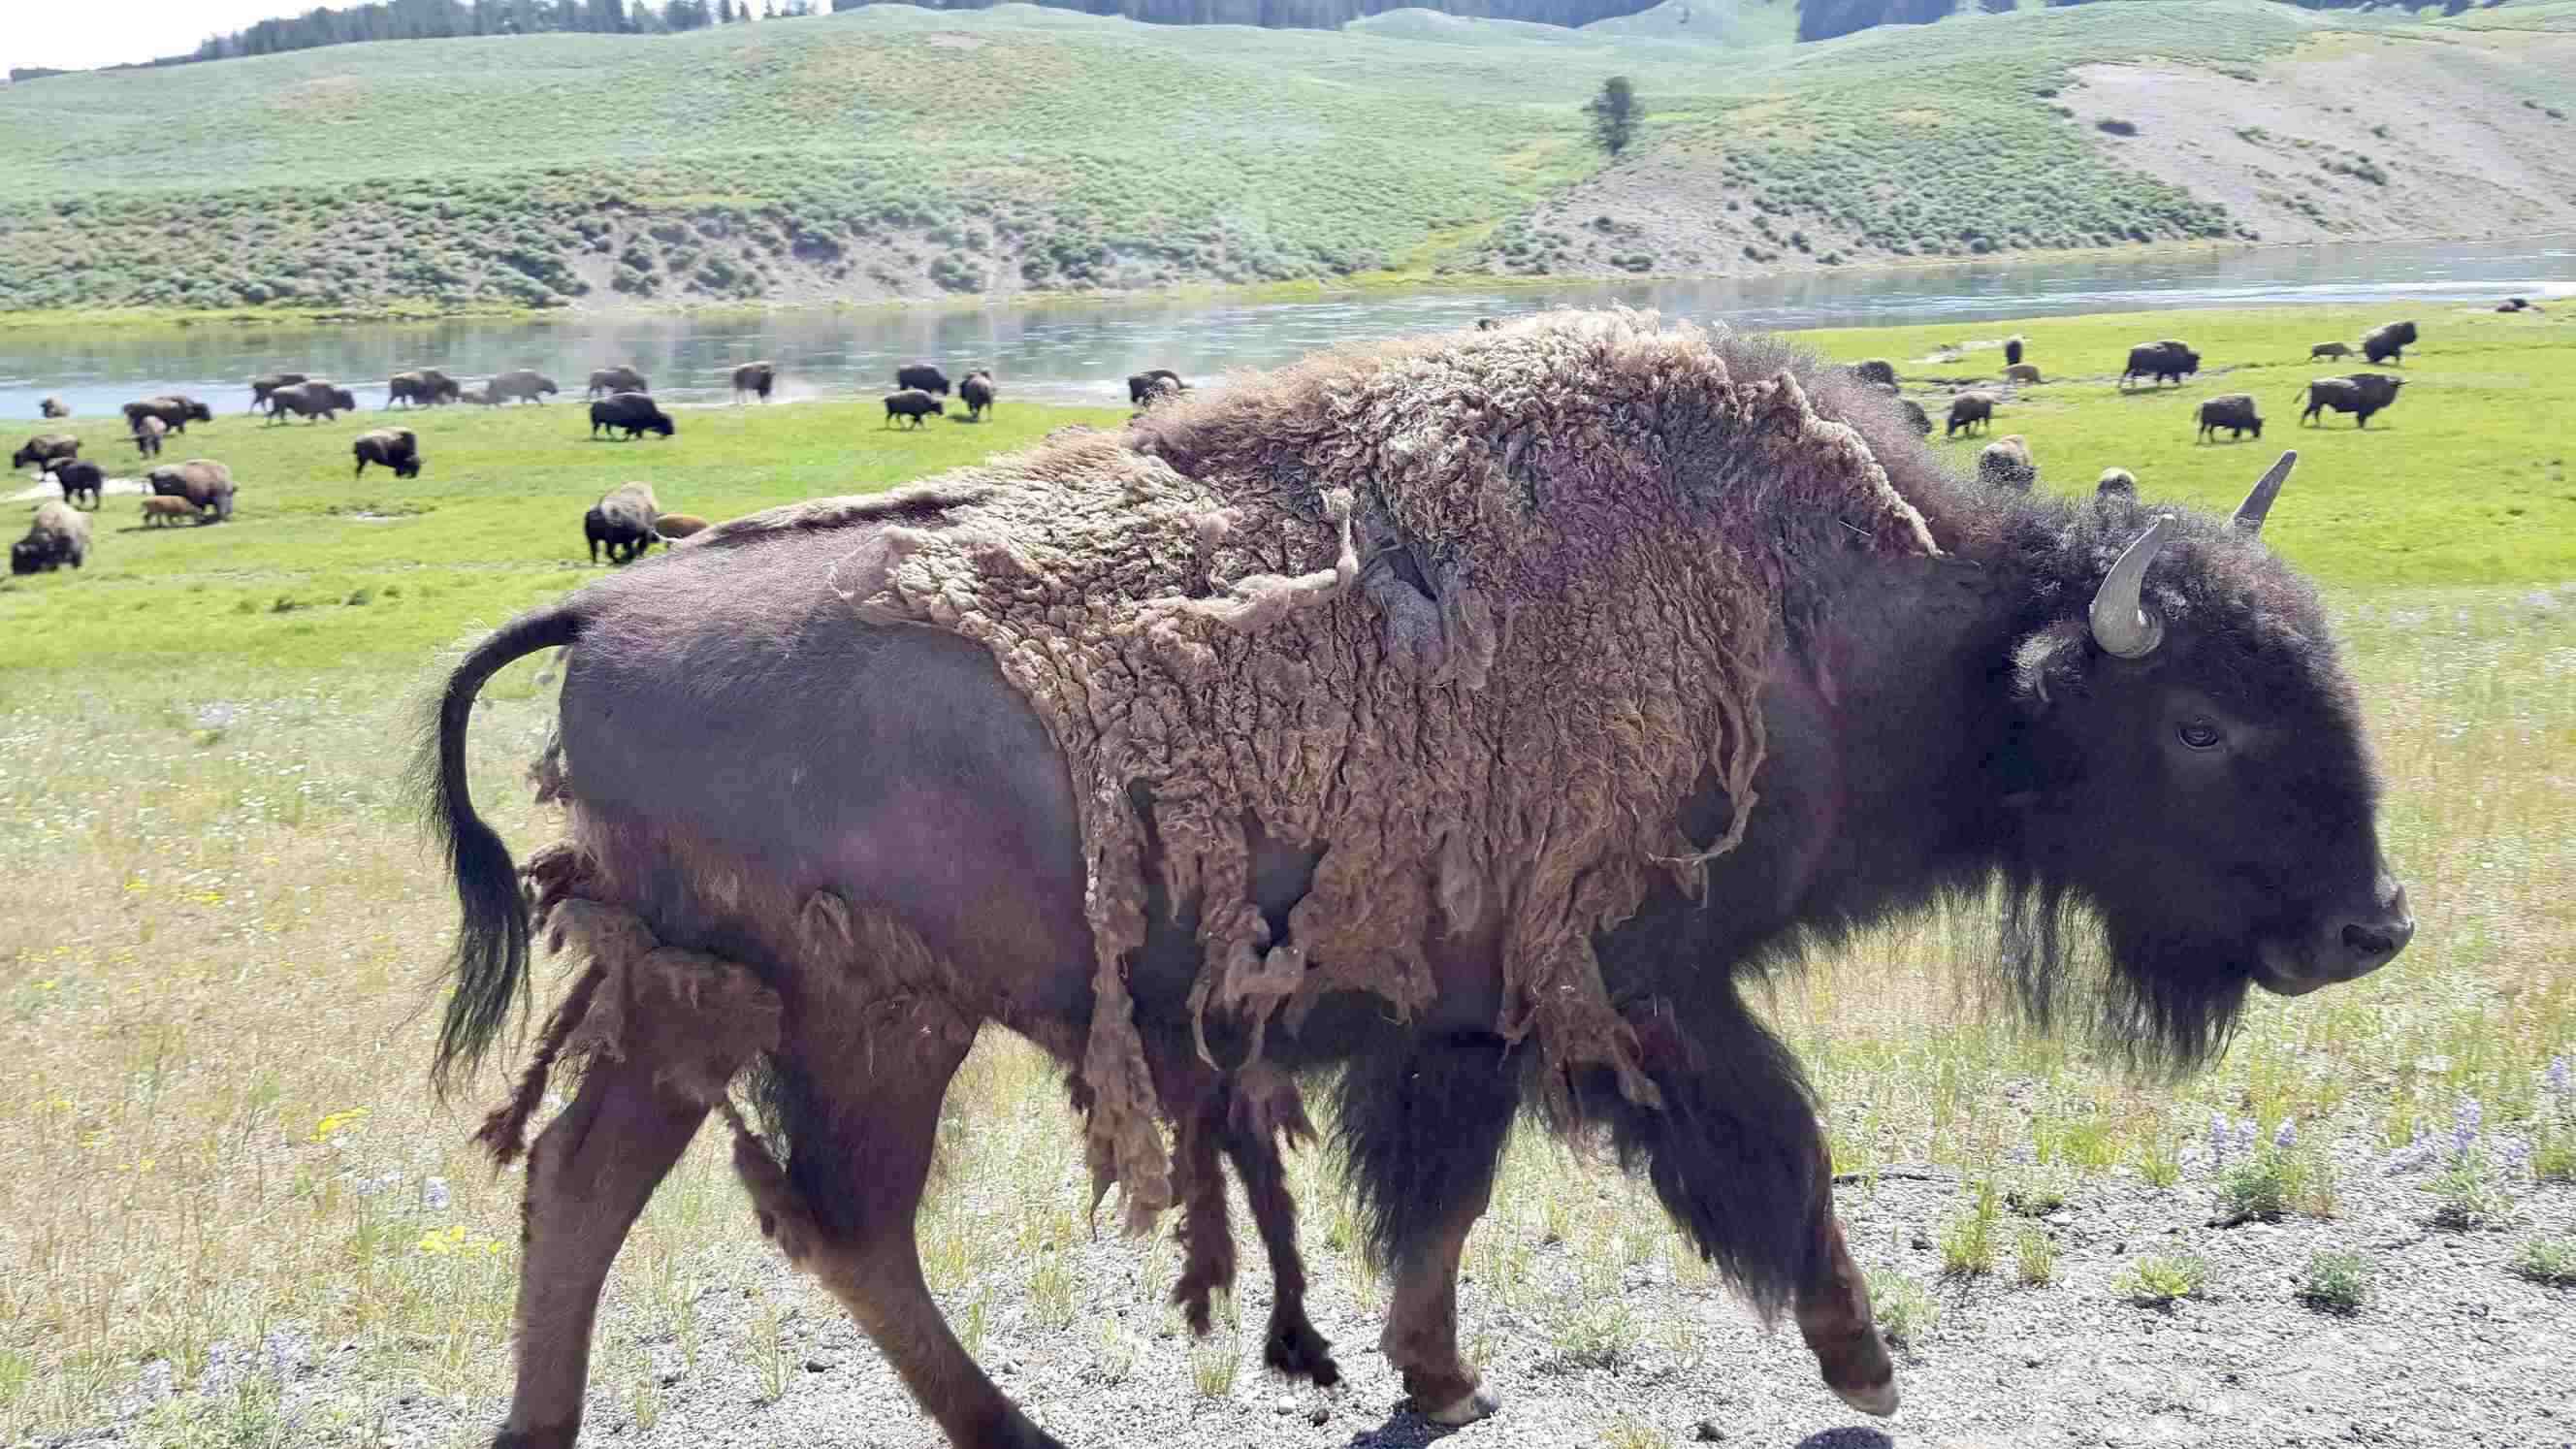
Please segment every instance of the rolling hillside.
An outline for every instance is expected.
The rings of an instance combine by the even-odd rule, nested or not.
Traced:
[[[0,310],[282,307],[342,311],[814,301],[1439,274],[1716,272],[2187,239],[2576,229],[2576,0],[2506,6],[2434,22],[2308,11],[2263,0],[2147,0],[1981,14],[1791,47],[1788,0],[1679,0],[1580,30],[1396,10],[1334,32],[1155,26],[1022,5],[949,13],[886,5],[808,20],[661,36],[559,35],[344,46],[166,69],[56,77],[0,90],[0,168],[18,182],[0,208]],[[1579,107],[1609,74],[1630,75],[1651,111],[1639,143],[1614,166],[1587,143]]]

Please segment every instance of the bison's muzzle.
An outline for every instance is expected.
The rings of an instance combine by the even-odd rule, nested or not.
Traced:
[[[2314,928],[2294,939],[2267,939],[2260,944],[2260,966],[2255,975],[2256,984],[2277,995],[2296,996],[2368,975],[2394,959],[2410,941],[2417,927],[2405,891],[2381,865],[2372,884],[2369,902],[2360,909],[2320,911]]]

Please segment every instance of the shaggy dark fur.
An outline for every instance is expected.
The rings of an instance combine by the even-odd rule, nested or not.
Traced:
[[[2402,352],[2405,347],[2415,345],[2418,340],[2417,324],[2411,320],[2383,324],[2366,332],[2361,340],[2361,349],[2366,361],[2374,365],[2402,362]]]
[[[2134,378],[2149,377],[2159,386],[2169,381],[2178,384],[2186,377],[2196,373],[2201,363],[2200,355],[2179,341],[2169,339],[2135,346],[2130,350],[2121,380],[2124,389]]]
[[[73,459],[56,460],[50,467],[50,473],[62,491],[65,501],[77,507],[84,494],[93,509],[100,504],[105,478],[104,469],[98,463]]]
[[[758,361],[735,367],[731,378],[735,401],[739,402],[744,393],[754,394],[763,402],[769,401],[776,379],[776,368],[774,362]]]
[[[919,389],[908,389],[887,395],[883,399],[887,426],[893,426],[898,418],[905,419],[915,428],[924,426],[928,415],[946,415],[944,402]]]
[[[968,408],[969,421],[980,421],[985,412],[993,408],[997,390],[989,371],[978,370],[968,374],[958,385],[958,395]]]
[[[951,382],[939,367],[928,364],[912,364],[898,368],[895,379],[898,390],[918,390],[946,397],[951,391]]]
[[[666,439],[676,433],[676,424],[649,395],[639,392],[621,392],[591,403],[589,408],[590,434],[595,438],[602,429],[621,430],[626,440],[633,440],[648,431]]]
[[[436,369],[423,369],[398,373],[389,379],[387,407],[402,403],[409,405],[434,405],[458,401],[462,392],[461,383]]]
[[[625,392],[646,393],[650,391],[647,377],[631,366],[620,365],[596,370],[588,377],[587,394],[596,397]]]
[[[190,421],[210,422],[212,415],[210,406],[183,394],[158,396],[127,403],[122,408],[131,432],[137,428],[142,417],[148,416],[157,417],[172,431],[184,434]]]
[[[2366,428],[2370,416],[2393,405],[2406,381],[2381,374],[2363,373],[2343,377],[2312,380],[2305,388],[2305,402],[2300,421],[2303,426],[2313,422],[2322,425],[2321,414],[2325,410],[2356,415],[2356,428]]]
[[[1173,370],[1156,368],[1130,375],[1126,381],[1132,406],[1141,407],[1154,398],[1175,395],[1187,390],[1188,386]]]
[[[258,376],[249,381],[253,393],[249,411],[260,412],[267,404],[269,398],[277,388],[307,381],[309,375],[299,372],[279,372]]]
[[[356,404],[353,393],[326,380],[312,379],[305,382],[281,387],[269,394],[271,423],[281,422],[291,415],[305,418],[308,422],[332,420],[338,412],[355,412]]]
[[[2224,428],[2230,431],[2232,441],[2240,440],[2248,430],[2259,441],[2263,424],[2255,400],[2250,394],[2239,393],[2218,396],[2204,401],[2197,410],[2197,442],[2213,441],[2216,429]]]
[[[1980,426],[1990,431],[1992,415],[1996,400],[1992,395],[1980,392],[1969,392],[1957,395],[1951,401],[1947,415],[1944,436],[1949,438],[1964,429],[1973,433]]]
[[[529,369],[517,369],[495,375],[485,386],[483,393],[494,406],[516,399],[542,403],[546,397],[560,391],[553,379]]]
[[[398,478],[412,478],[418,475],[423,461],[418,450],[416,434],[410,428],[372,430],[353,439],[352,448],[355,465],[353,479],[362,478],[367,467],[372,464],[391,468]]]
[[[77,458],[81,444],[76,436],[65,433],[51,433],[32,436],[13,453],[11,463],[12,468],[35,467],[48,470],[56,461],[67,461]]]

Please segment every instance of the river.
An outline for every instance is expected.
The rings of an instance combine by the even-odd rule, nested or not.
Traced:
[[[577,397],[590,369],[621,361],[645,371],[658,395],[677,404],[726,400],[732,366],[763,356],[779,363],[782,398],[880,394],[901,362],[933,360],[954,374],[989,365],[1009,398],[1123,405],[1125,375],[1161,366],[1198,380],[1238,367],[1270,367],[1331,344],[1469,325],[1473,319],[1565,305],[1627,304],[1757,329],[1906,324],[2159,309],[2491,300],[2511,294],[2576,301],[2576,237],[2526,241],[2385,243],[2072,258],[1758,277],[1358,293],[1342,299],[1272,303],[1213,300],[1068,300],[1018,306],[784,310],[705,317],[684,314],[268,327],[231,326],[0,332],[0,419],[37,419],[41,397],[59,394],[79,417],[100,417],[130,399],[173,390],[198,395],[222,414],[247,407],[247,377],[282,368],[340,380],[368,410],[383,406],[388,375],[428,365],[470,381],[510,367],[536,367]]]

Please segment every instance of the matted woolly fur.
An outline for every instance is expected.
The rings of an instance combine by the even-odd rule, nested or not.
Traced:
[[[1696,890],[1704,863],[1742,837],[1764,746],[1758,700],[1789,579],[1826,548],[1924,555],[1938,550],[1855,430],[1819,416],[1788,371],[1738,375],[1729,358],[1776,354],[1629,311],[1545,314],[1507,327],[1335,352],[1151,411],[1123,433],[1071,434],[889,497],[824,500],[725,524],[692,546],[721,548],[782,531],[851,530],[830,582],[860,621],[927,625],[983,642],[1064,752],[1080,805],[1097,1002],[1081,1071],[1093,1100],[1088,1150],[1097,1185],[1123,1184],[1133,1229],[1170,1201],[1169,1171],[1123,969],[1145,937],[1149,861],[1172,902],[1198,901],[1204,960],[1190,1006],[1247,1024],[1252,1062],[1274,1016],[1293,1029],[1318,996],[1356,988],[1410,1014],[1433,999],[1426,942],[1493,929],[1506,987],[1500,1033],[1537,1041],[1556,1095],[1575,1066],[1609,1067],[1630,1099],[1656,1105],[1630,1030],[1607,1001],[1590,938],[1633,913],[1659,875]],[[1325,852],[1280,939],[1249,899],[1250,828]],[[1676,826],[1678,808],[1706,770],[1736,806],[1722,839],[1695,843]]]

